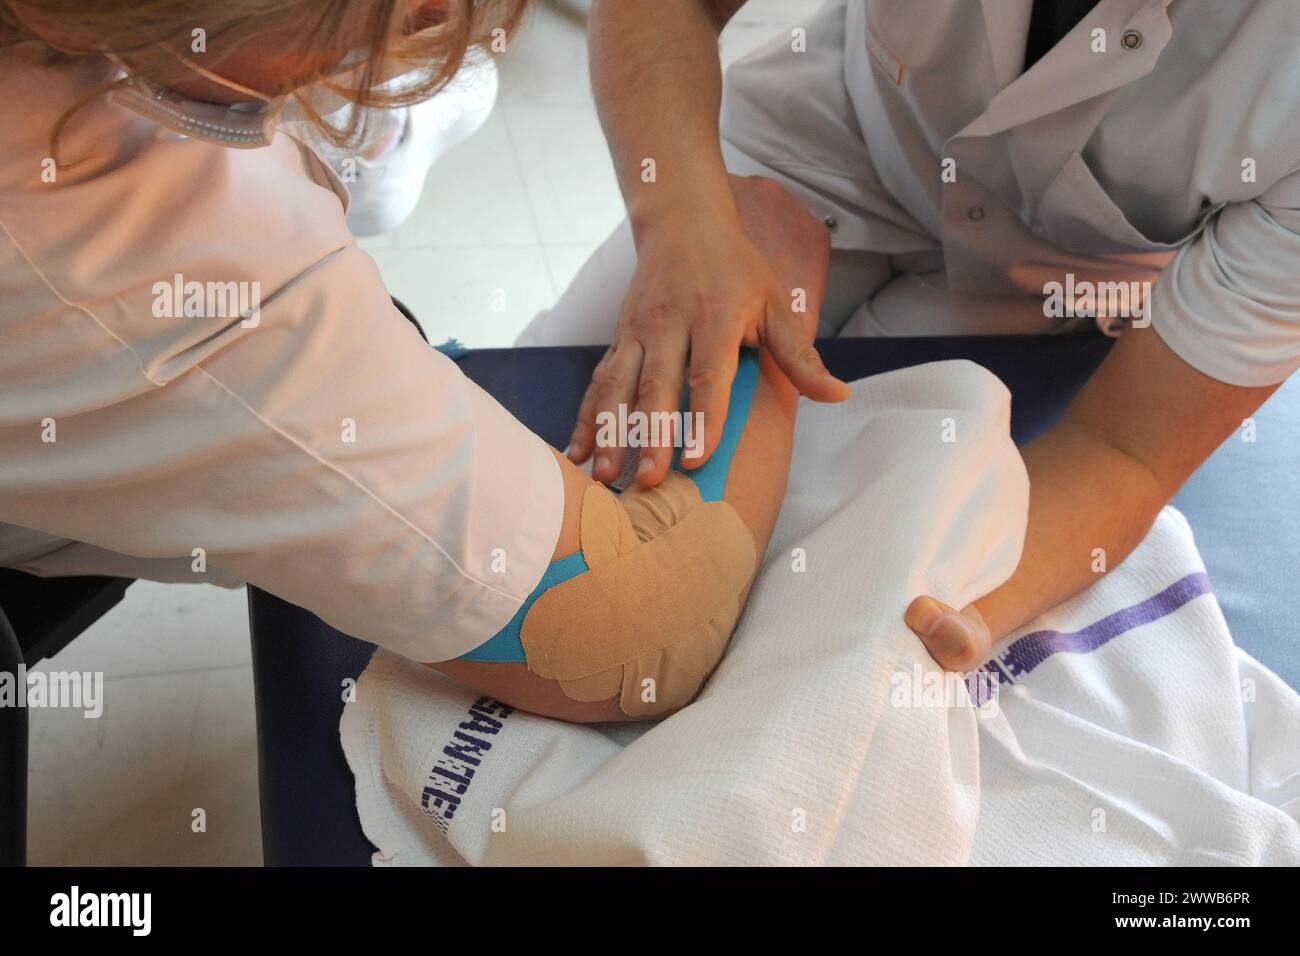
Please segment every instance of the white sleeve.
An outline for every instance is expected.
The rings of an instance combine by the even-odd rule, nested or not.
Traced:
[[[551,450],[420,337],[392,305],[375,266],[346,233],[339,199],[295,144],[280,139],[267,150],[230,151],[190,142],[151,144],[130,161],[46,191],[0,196],[0,520],[140,557],[196,557],[317,614],[338,629],[422,662],[451,659],[479,645],[507,623],[540,579],[551,558],[563,512],[563,482]],[[261,309],[254,327],[235,319],[161,315],[155,286],[179,275],[187,281],[259,282]]]
[[[1240,386],[1264,386],[1282,382],[1300,366],[1300,171],[1284,178],[1255,200],[1231,204],[1220,211],[1197,238],[1182,249],[1161,275],[1154,288],[1151,303],[1152,324],[1162,338],[1184,361],[1217,380]]]

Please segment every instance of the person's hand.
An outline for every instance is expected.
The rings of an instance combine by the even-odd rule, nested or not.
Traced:
[[[905,622],[922,642],[934,660],[947,671],[964,673],[969,671],[986,657],[992,644],[990,630],[978,608],[973,603],[960,611],[930,596],[920,596],[910,603],[904,615]]]
[[[627,293],[614,342],[592,375],[566,455],[577,464],[596,453],[592,477],[609,483],[620,475],[627,449],[618,444],[597,448],[598,418],[604,412],[618,420],[619,405],[651,415],[678,411],[684,382],[690,384],[690,411],[703,413],[702,455],[681,458],[684,468],[699,467],[712,454],[720,439],[741,345],[763,345],[797,390],[817,401],[839,401],[847,397],[848,387],[828,373],[812,344],[825,285],[830,243],[826,227],[774,181],[757,177],[731,177],[737,217],[685,210],[675,219],[662,219],[640,237],[637,268]],[[674,449],[663,443],[641,449],[637,482],[652,487],[665,477]]]

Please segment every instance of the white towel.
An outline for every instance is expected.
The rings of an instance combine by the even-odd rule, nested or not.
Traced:
[[[1059,864],[1300,865],[1300,697],[1279,678],[1233,645],[1184,516],[1166,507],[1140,547],[1122,565],[1085,592],[1037,620],[1027,634],[1000,647],[988,667],[1001,676],[1000,714],[980,721],[982,805],[972,862],[1005,865]]]
[[[968,362],[941,362],[856,382],[850,401],[832,406],[801,403],[789,489],[762,570],[726,656],[697,702],[657,725],[573,726],[508,709],[412,662],[378,651],[341,720],[341,742],[356,779],[358,812],[379,864],[850,864],[1296,862],[1300,857],[1300,697],[1233,647],[1182,517],[1168,508],[1139,551],[1097,585],[999,646],[995,660],[967,686],[945,678],[900,620],[908,600],[924,592],[961,606],[1006,580],[1020,558],[1029,498],[1023,464],[1008,435],[1009,395],[996,377]]]

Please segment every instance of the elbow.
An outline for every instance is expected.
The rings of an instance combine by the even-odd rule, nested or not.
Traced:
[[[758,560],[753,535],[733,507],[724,501],[703,501],[691,479],[672,472],[657,488],[629,490],[621,499],[594,483],[583,494],[580,537],[585,570],[542,591],[524,615],[519,631],[522,660],[509,664],[468,664],[441,668],[506,703],[547,716],[579,721],[663,718],[693,701],[721,659],[737,621]]]

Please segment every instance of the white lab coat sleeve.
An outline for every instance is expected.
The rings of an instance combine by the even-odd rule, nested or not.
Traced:
[[[81,386],[78,407],[60,405],[56,365],[32,364],[45,386],[28,388],[18,364],[41,359],[41,342],[9,329],[0,381],[10,411],[0,432],[0,519],[113,551],[149,558],[186,557],[230,573],[310,610],[340,630],[423,662],[452,658],[482,643],[509,620],[539,579],[552,555],[564,505],[559,470],[550,450],[441,354],[429,348],[389,302],[370,259],[351,246],[317,266],[311,280],[294,284],[263,306],[260,325],[233,336],[221,349],[157,385],[141,376],[135,393],[94,404]],[[130,348],[88,310],[60,308],[52,301],[43,329],[69,353],[116,366]],[[21,422],[11,412],[26,406]]]
[[[337,629],[424,663],[454,658],[486,641],[515,614],[550,562],[564,511],[561,475],[553,452],[441,354],[428,347],[392,304],[373,261],[346,234],[339,197],[310,170],[315,159],[288,140],[266,150],[230,151],[191,142],[157,143],[141,151],[127,167],[110,167],[49,189],[0,195],[0,459],[0,521],[132,556],[191,560],[254,584],[315,613]],[[252,319],[157,314],[180,308],[162,293],[178,274],[190,281],[260,282],[260,313]]]
[[[1265,386],[1282,382],[1300,366],[1300,170],[1281,180],[1255,200],[1230,204],[1220,211],[1197,238],[1182,249],[1156,282],[1150,303],[1152,324],[1164,342],[1187,363],[1217,380],[1240,386]]]

